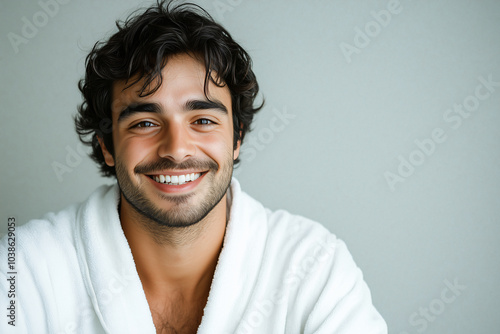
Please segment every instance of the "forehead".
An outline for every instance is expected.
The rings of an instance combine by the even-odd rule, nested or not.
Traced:
[[[162,76],[162,80],[161,85],[155,93],[146,96],[140,97],[140,92],[144,84],[144,79],[140,80],[128,88],[131,83],[137,80],[137,76],[127,80],[118,81],[113,84],[112,94],[113,92],[112,112],[115,114],[132,104],[148,101],[157,103],[167,110],[178,108],[191,100],[206,100],[204,89],[206,72],[204,64],[200,61],[192,56],[185,54],[170,56],[161,72]],[[231,97],[230,92],[227,86],[219,87],[209,80],[207,94],[209,98],[213,98],[222,102],[226,107],[228,111],[232,111],[231,106]],[[156,85],[157,81],[153,81],[152,88]]]

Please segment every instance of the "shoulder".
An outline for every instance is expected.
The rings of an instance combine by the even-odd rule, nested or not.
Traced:
[[[300,257],[305,256],[311,252],[318,253],[322,249],[331,253],[330,249],[335,248],[340,245],[342,246],[345,244],[340,240],[324,226],[318,222],[312,220],[303,216],[291,213],[286,210],[278,210],[274,211],[267,208],[257,200],[241,190],[240,185],[237,181],[233,179],[232,189],[231,187],[233,197],[232,204],[232,213],[238,216],[237,220],[242,224],[245,225],[245,229],[241,228],[248,237],[256,237],[261,240],[265,238],[266,252],[269,257],[274,253],[278,253],[283,261],[288,260],[293,260],[294,256]]]
[[[266,231],[266,233],[251,234],[258,235],[265,239],[264,243],[263,262],[273,269],[275,273],[282,272],[287,277],[293,276],[289,272],[298,271],[317,276],[318,270],[324,273],[324,278],[330,275],[327,273],[335,268],[355,269],[348,264],[353,264],[352,258],[344,242],[320,223],[300,215],[293,214],[286,210],[278,210],[274,211],[267,208],[246,193],[241,192],[239,196],[243,208],[251,208],[245,213],[245,217],[252,216],[256,219],[249,219],[248,224],[252,226],[252,230]]]
[[[24,224],[17,224],[8,231],[13,232],[4,236],[0,240],[0,254],[4,253],[7,249],[7,239],[14,240],[15,248],[19,256],[29,262],[33,259],[42,260],[49,254],[64,251],[64,253],[70,253],[75,246],[75,231],[78,227],[77,220],[93,198],[102,197],[113,186],[101,186],[94,191],[87,200],[71,205],[60,211],[46,213],[42,218],[31,220]]]
[[[262,204],[247,194],[242,192],[241,197],[242,201],[246,203],[245,206],[253,208],[254,215],[260,218],[258,224],[254,221],[252,225],[258,226],[257,228],[266,230],[266,240],[267,256],[278,255],[282,261],[293,261],[313,255],[318,256],[322,259],[321,255],[327,253],[331,255],[336,249],[345,247],[344,242],[338,238],[323,225],[318,222],[303,216],[282,209],[273,211]]]
[[[281,305],[287,309],[287,325],[293,328],[302,328],[304,333],[358,332],[363,333],[387,333],[385,323],[372,304],[370,291],[363,279],[362,273],[353,259],[345,243],[321,224],[305,217],[282,210],[273,211],[264,207],[253,199],[247,198],[256,210],[260,210],[264,222],[254,222],[258,229],[265,229],[265,248],[263,252],[260,271],[262,300],[268,300],[266,296],[276,296],[270,301],[275,305]],[[268,289],[274,289],[275,294],[269,293]]]
[[[47,319],[51,319],[52,325],[61,324],[72,318],[78,308],[76,305],[82,305],[86,300],[80,292],[85,290],[85,285],[83,272],[87,269],[81,266],[81,252],[79,248],[82,241],[79,231],[88,227],[82,223],[87,217],[89,209],[97,208],[90,203],[98,203],[109,190],[109,186],[99,188],[84,202],[72,205],[56,213],[47,213],[42,219],[35,219],[11,229],[0,241],[0,258],[7,258],[7,254],[12,254],[11,265],[0,267],[0,294],[5,295],[10,288],[7,284],[6,277],[12,272],[17,273],[16,280],[16,285],[23,288],[15,291],[15,296],[19,311],[29,317],[30,321],[29,326],[42,328],[47,325]],[[105,201],[101,201],[103,206],[110,206]]]
[[[336,242],[337,240],[336,236],[328,230],[325,226],[320,223],[300,215],[293,214],[286,210],[279,210],[273,211],[267,208],[265,208],[269,233],[270,236],[279,239],[285,237],[283,241],[292,242],[297,242],[302,243],[305,241],[321,240],[326,239],[332,242]]]
[[[10,227],[9,231],[10,233],[3,238],[9,237],[15,241],[16,249],[21,252],[28,249],[34,249],[43,250],[44,246],[55,247],[71,236],[71,228],[74,224],[79,204],[74,204],[57,213],[49,212],[39,219],[33,219],[24,224],[18,224],[18,222]],[[0,251],[5,244],[3,241],[0,245]]]
[[[267,257],[275,257],[276,265],[281,264],[286,271],[285,282],[294,283],[303,282],[307,279],[322,280],[325,284],[327,279],[331,279],[334,272],[342,271],[346,274],[357,270],[345,243],[320,223],[299,215],[293,214],[285,210],[272,211],[266,208],[268,230],[267,241]]]

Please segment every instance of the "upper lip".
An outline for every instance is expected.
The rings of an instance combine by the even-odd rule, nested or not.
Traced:
[[[194,173],[199,173],[201,174],[207,171],[184,170],[186,171],[165,171],[159,172],[149,173],[146,175],[154,176],[165,175],[176,176],[189,174]]]

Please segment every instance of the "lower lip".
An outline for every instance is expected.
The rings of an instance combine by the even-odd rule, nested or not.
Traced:
[[[208,173],[206,172],[205,172],[199,177],[195,181],[191,181],[187,183],[180,185],[171,185],[167,184],[159,183],[152,179],[148,176],[146,176],[149,181],[157,188],[161,191],[167,193],[180,193],[190,191],[194,189],[200,183],[202,178]]]

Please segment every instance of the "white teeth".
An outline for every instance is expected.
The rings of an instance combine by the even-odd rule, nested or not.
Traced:
[[[157,182],[167,184],[176,185],[180,185],[184,184],[188,182],[194,181],[200,177],[202,175],[199,173],[189,173],[191,174],[180,175],[176,175],[172,176],[168,175],[161,175],[153,176],[153,179]]]

